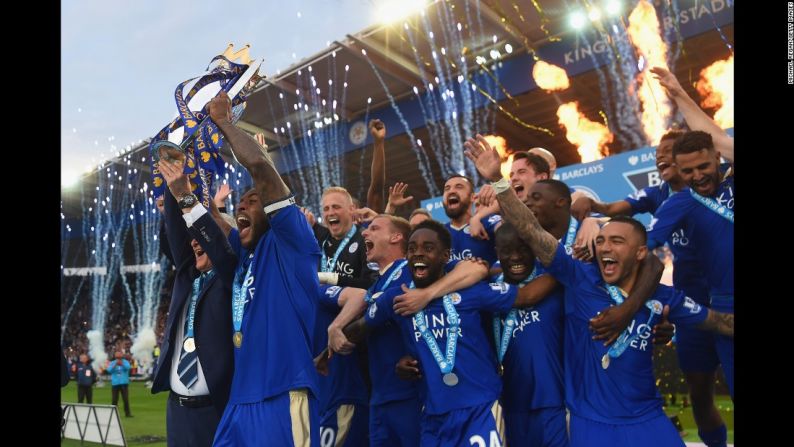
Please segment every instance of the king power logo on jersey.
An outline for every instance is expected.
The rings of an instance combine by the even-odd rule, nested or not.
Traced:
[[[630,347],[641,351],[645,351],[650,347],[649,340],[652,334],[652,321],[651,325],[645,323],[644,321],[640,323],[633,319],[629,326],[626,328],[630,335],[639,334],[629,345]]]
[[[425,313],[425,323],[435,339],[439,340],[447,338],[449,333],[450,327],[449,317],[442,310],[442,313]],[[419,341],[422,340],[422,336],[415,322],[413,322],[415,341]],[[460,327],[458,327],[458,337],[463,337],[463,335]],[[458,320],[461,321],[460,315]]]
[[[353,267],[349,263],[342,261],[338,261],[336,265],[336,271],[341,274],[347,276],[352,276],[354,271]]]
[[[449,263],[456,261],[459,261],[471,258],[473,255],[471,249],[464,249],[464,250],[458,253],[457,253],[453,251],[450,253],[450,258],[448,262]]]

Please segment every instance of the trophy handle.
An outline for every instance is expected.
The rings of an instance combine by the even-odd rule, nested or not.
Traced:
[[[258,76],[258,71],[261,65],[264,60],[260,59],[258,60],[254,60],[249,66],[234,85],[228,92],[228,96],[233,99],[244,88],[250,79],[256,75]]]

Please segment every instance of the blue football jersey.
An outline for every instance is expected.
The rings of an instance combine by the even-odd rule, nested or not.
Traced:
[[[536,306],[517,309],[517,322],[503,359],[504,373],[504,387],[501,401],[505,411],[524,412],[542,408],[562,406],[564,402],[563,371],[563,333],[564,323],[563,300],[563,288],[558,286]],[[544,274],[544,268],[537,261],[535,267],[537,276]],[[500,318],[504,321],[505,314],[500,314]]]
[[[708,283],[694,247],[689,238],[684,228],[679,228],[672,232],[667,242],[673,255],[673,283],[676,288],[683,291],[689,296],[701,304],[708,304]],[[624,199],[630,204],[633,214],[649,213],[655,215],[659,207],[670,197],[675,194],[667,183],[663,182],[659,185],[647,187]]]
[[[574,414],[591,420],[608,424],[624,424],[641,422],[658,416],[662,411],[662,400],[656,387],[652,359],[652,329],[661,317],[661,310],[664,305],[670,305],[669,320],[676,324],[692,326],[702,323],[706,319],[708,310],[674,289],[660,284],[650,299],[659,302],[654,304],[658,311],[649,322],[651,311],[644,305],[628,326],[629,334],[637,336],[619,357],[610,359],[608,369],[603,367],[602,359],[609,349],[599,340],[593,340],[589,327],[589,320],[614,303],[607,290],[597,264],[580,262],[566,255],[563,247],[559,244],[552,262],[546,270],[565,286],[565,307],[564,364],[566,406]]]
[[[404,344],[400,329],[396,322],[389,321],[371,331],[368,340],[369,373],[372,385],[371,405],[377,405],[389,402],[411,398],[416,398],[418,394],[417,382],[411,382],[399,379],[395,372],[395,366],[401,357],[409,353]],[[387,285],[389,289],[394,287],[399,289],[399,285],[411,283],[411,273],[404,259],[397,259],[380,277],[370,289],[370,294],[376,294],[385,290]]]
[[[516,287],[505,284],[489,284],[482,282],[471,287],[449,294],[460,320],[454,371],[460,381],[454,387],[443,384],[441,371],[412,317],[406,318],[395,314],[392,307],[394,298],[403,292],[398,288],[393,287],[378,295],[365,314],[366,323],[371,326],[379,326],[393,320],[399,324],[405,343],[413,345],[421,365],[426,395],[424,399],[426,414],[443,414],[455,409],[460,409],[496,401],[501,391],[502,384],[497,372],[496,356],[484,330],[480,311],[501,312],[509,311],[515,301]],[[441,299],[435,299],[424,309],[426,324],[442,352],[446,352],[450,324]]]
[[[317,375],[313,362],[314,345],[312,341],[317,311],[317,293],[319,286],[316,270],[320,257],[320,250],[306,219],[297,206],[290,204],[269,217],[270,228],[259,240],[251,260],[251,284],[248,288],[241,329],[243,337],[241,346],[235,349],[235,368],[229,400],[230,404],[253,403],[298,388],[308,388],[317,397]],[[250,253],[241,246],[239,234],[234,228],[229,235],[229,243],[238,255],[240,265],[248,260]]]
[[[688,188],[673,195],[659,207],[649,227],[648,238],[648,248],[654,248],[663,244],[676,229],[683,228],[687,236],[689,244],[693,244],[699,261],[706,275],[711,294],[722,295],[734,295],[734,224],[695,199]],[[734,176],[729,176],[721,183],[712,199],[720,206],[732,211],[734,207]]]
[[[494,264],[497,259],[494,245],[495,235],[495,228],[501,221],[501,217],[497,214],[492,214],[483,218],[482,223],[489,236],[489,240],[484,240],[476,239],[470,235],[469,223],[458,229],[452,226],[450,222],[446,223],[445,226],[450,232],[452,239],[452,247],[451,251],[450,262],[458,261],[472,257],[478,257],[486,260],[490,264]]]

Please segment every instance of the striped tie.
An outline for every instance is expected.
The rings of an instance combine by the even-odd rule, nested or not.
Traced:
[[[183,342],[181,353],[177,371],[181,382],[189,389],[198,381],[198,363],[197,350],[190,352],[185,351]],[[194,280],[194,293],[200,294],[206,274],[202,274]],[[183,339],[186,338],[188,331],[189,315],[186,316],[183,331]],[[186,305],[190,306],[190,302]]]

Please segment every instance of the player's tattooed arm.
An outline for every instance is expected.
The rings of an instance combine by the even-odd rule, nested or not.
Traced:
[[[496,197],[502,211],[503,217],[517,228],[520,237],[528,243],[544,266],[550,265],[554,257],[558,243],[557,239],[541,227],[534,215],[517,197],[512,187],[508,187],[503,191],[499,192]],[[481,176],[495,183],[490,193],[496,192],[499,181],[506,182],[500,171],[501,161],[500,155],[487,141],[483,136],[478,134],[475,139],[469,138],[464,145],[466,147],[465,156],[474,163]],[[485,191],[481,191],[479,197],[482,204],[488,206],[490,202]],[[500,190],[505,186],[498,185]]]
[[[251,136],[234,125],[231,120],[231,100],[225,92],[221,92],[209,102],[209,112],[212,120],[216,124],[226,140],[229,144],[234,155],[248,171],[254,181],[255,188],[261,202],[265,204],[281,199],[288,195],[290,191],[277,171],[273,162],[265,149]]]
[[[728,314],[708,309],[708,314],[706,320],[697,326],[700,329],[714,331],[722,335],[730,337],[734,337],[734,314]]]
[[[496,196],[502,211],[503,218],[511,223],[517,230],[520,237],[528,243],[544,266],[550,265],[555,255],[558,243],[557,239],[541,227],[534,215],[525,204],[520,201],[512,188],[510,188]]]

